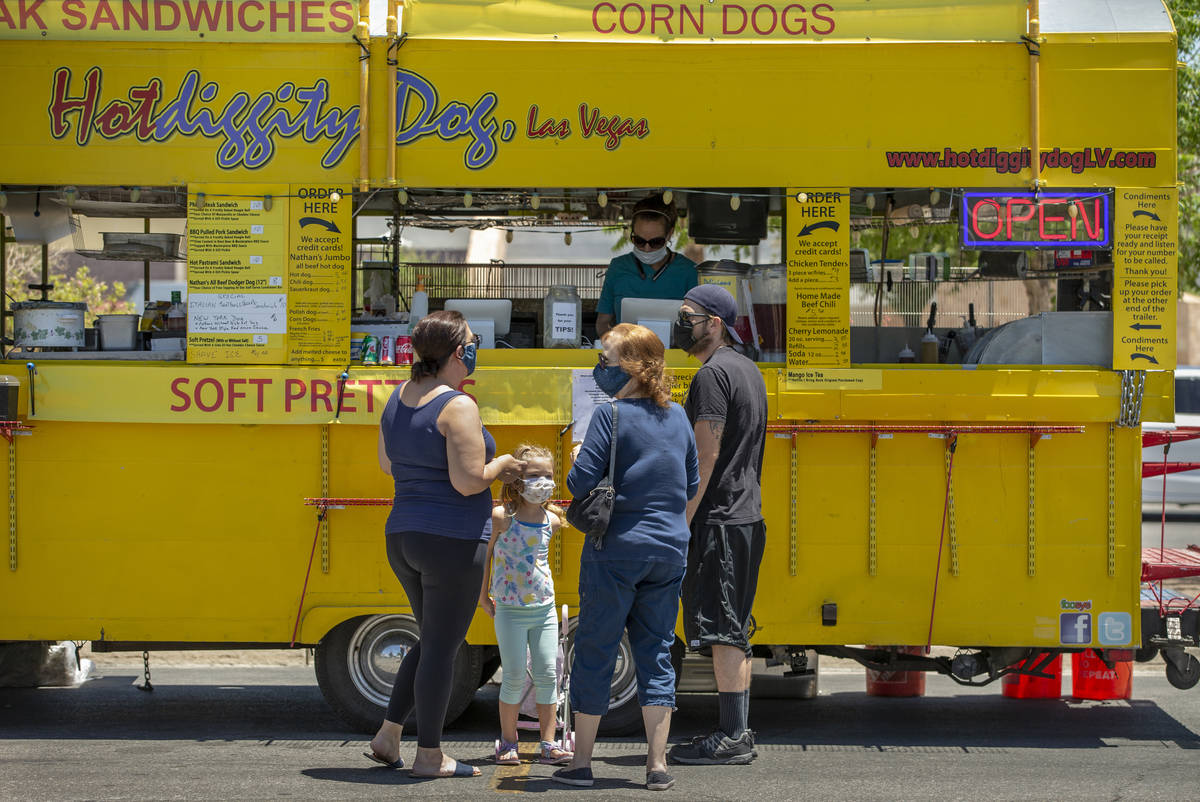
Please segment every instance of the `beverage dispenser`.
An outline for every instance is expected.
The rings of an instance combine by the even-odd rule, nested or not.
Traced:
[[[761,362],[784,362],[786,357],[787,313],[787,275],[784,265],[765,265],[756,267],[750,272],[749,283],[755,327],[757,331]]]
[[[705,261],[696,267],[700,284],[716,284],[725,288],[733,297],[737,305],[738,315],[734,328],[744,343],[755,345],[756,338],[753,333],[750,317],[752,305],[750,288],[748,278],[751,271],[751,265],[730,260]]]

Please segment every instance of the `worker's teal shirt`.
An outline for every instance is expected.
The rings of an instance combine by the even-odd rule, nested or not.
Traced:
[[[596,313],[614,315],[617,323],[622,322],[620,317],[621,303],[624,298],[673,299],[683,299],[687,292],[698,284],[698,276],[695,263],[678,253],[672,253],[672,259],[656,280],[652,279],[654,272],[652,267],[641,265],[631,253],[626,253],[611,260],[604,282]]]

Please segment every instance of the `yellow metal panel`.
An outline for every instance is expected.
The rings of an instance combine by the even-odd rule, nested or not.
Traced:
[[[1071,187],[1092,186],[1102,187],[1125,186],[1167,187],[1175,185],[1176,47],[1173,38],[1161,34],[1149,41],[1128,41],[1123,34],[1121,42],[1049,42],[1041,47],[1041,131],[1043,154],[1056,148],[1077,153],[1086,148],[1111,148],[1110,165],[1119,151],[1145,152],[1154,156],[1154,167],[1047,168],[1042,176],[1050,185]],[[1124,99],[1136,99],[1137,114],[1115,112],[1112,104]]]
[[[8,121],[0,157],[4,183],[39,184],[181,185],[198,182],[347,182],[354,177],[353,141],[356,136],[359,50],[353,43],[318,46],[272,44],[209,46],[131,43],[13,42],[0,47],[0,102]],[[289,134],[274,128],[250,134],[244,108],[230,105],[237,93],[247,93],[250,103],[264,103],[263,120],[282,110],[295,120],[306,106],[295,98],[302,92],[314,99],[308,106],[314,123],[327,114],[332,132],[314,124],[309,142],[301,129]],[[188,135],[169,123],[186,115],[171,111],[173,100],[192,98],[188,118],[194,121],[205,111],[218,123],[212,136],[200,129]],[[99,128],[106,110],[114,114],[122,102],[134,106],[132,120],[105,133]],[[80,123],[88,106],[87,76],[94,68],[96,106],[91,128]],[[64,105],[61,114],[54,113],[56,71],[67,80],[58,96]],[[132,99],[141,87],[159,98],[144,105]],[[196,75],[193,96],[183,91],[193,70]],[[57,132],[51,127],[57,115],[65,126]]]
[[[960,0],[951,4],[917,0],[858,0],[854,2],[799,4],[786,0],[770,2],[701,2],[670,4],[643,2],[573,0],[409,0],[405,28],[414,38],[459,39],[506,39],[614,42],[627,41],[669,42],[683,40],[761,42],[792,42],[842,40],[1016,40],[1025,30],[1025,6],[998,0]]]
[[[955,366],[907,368],[885,365],[881,391],[779,392],[779,417],[800,420],[954,421],[999,422],[1075,422],[1116,420],[1120,396],[1120,376],[1112,371],[1042,368],[980,367],[973,370]],[[1158,416],[1171,413],[1171,374],[1163,372],[1148,372],[1141,416],[1146,420],[1163,420]]]
[[[185,0],[181,2],[160,2],[156,0],[79,0],[51,3],[40,0],[0,3],[0,39],[58,40],[169,41],[205,43],[302,41],[308,43],[345,40],[354,30],[357,19],[356,3],[351,0],[329,0],[325,2],[238,0]]]
[[[320,426],[288,426],[78,423],[35,420],[34,434],[19,441],[19,563],[16,571],[0,572],[0,639],[123,639],[289,642],[317,526],[316,510],[301,503],[322,490]],[[965,392],[961,420],[986,420],[1002,406],[970,382],[987,373],[999,389],[1041,388],[1026,407],[1044,403],[1065,413],[1055,421],[1086,424],[1083,434],[1055,434],[1037,443],[1036,575],[1027,575],[1026,434],[961,434],[954,462],[958,572],[950,571],[948,534],[934,620],[934,642],[981,645],[1058,645],[1061,602],[1091,602],[1093,610],[1136,613],[1139,564],[1140,439],[1137,428],[1114,429],[1113,516],[1109,516],[1108,423],[1065,414],[1093,409],[1086,395],[1111,392],[1109,372],[1045,370],[1039,384],[1021,371],[920,371],[901,378],[936,395],[958,377]],[[757,643],[923,643],[928,626],[946,483],[945,440],[918,433],[881,438],[877,444],[876,571],[870,572],[869,434],[796,434],[796,489],[792,489],[792,436],[771,434],[765,452],[763,505],[769,536],[756,605]],[[354,615],[406,610],[404,595],[386,560],[382,533],[387,507],[352,507],[330,511],[329,572],[313,561],[300,641],[313,643],[329,628]],[[375,425],[330,426],[328,494],[332,497],[389,497],[392,483],[375,465]],[[580,534],[567,529],[556,583],[559,603],[576,604]],[[554,444],[561,425],[492,427],[502,453],[525,441]],[[469,635],[473,643],[493,643],[490,619],[477,615]],[[1146,403],[1168,391],[1170,373],[1148,375]],[[820,605],[831,601],[840,607],[837,627],[820,626]],[[773,369],[766,374],[769,391],[792,406]],[[795,575],[791,571],[793,510],[796,516]],[[512,354],[514,361],[537,362],[546,356]],[[77,595],[48,588],[79,587]],[[883,394],[877,408],[896,402]],[[1038,419],[1009,416],[1014,424]]]

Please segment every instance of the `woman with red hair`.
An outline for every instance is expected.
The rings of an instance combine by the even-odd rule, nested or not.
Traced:
[[[699,486],[698,462],[693,430],[682,408],[672,401],[664,367],[664,347],[656,334],[641,325],[619,324],[602,335],[603,349],[593,373],[599,388],[614,398],[613,404],[597,406],[566,481],[574,498],[585,497],[608,472],[615,413],[616,460],[613,481],[616,493],[611,519],[602,542],[588,536],[581,557],[579,587],[580,605],[571,675],[571,703],[575,716],[576,750],[571,765],[554,773],[555,781],[577,786],[592,786],[591,757],[599,722],[609,705],[610,686],[621,637],[628,630],[648,744],[646,788],[666,791],[675,781],[666,771],[666,745],[673,706],[675,679],[670,657],[689,540],[685,508]]]

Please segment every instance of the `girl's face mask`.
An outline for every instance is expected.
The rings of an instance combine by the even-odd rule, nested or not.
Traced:
[[[556,486],[555,482],[548,477],[540,476],[524,480],[520,496],[530,503],[540,505],[548,501],[551,497]]]

